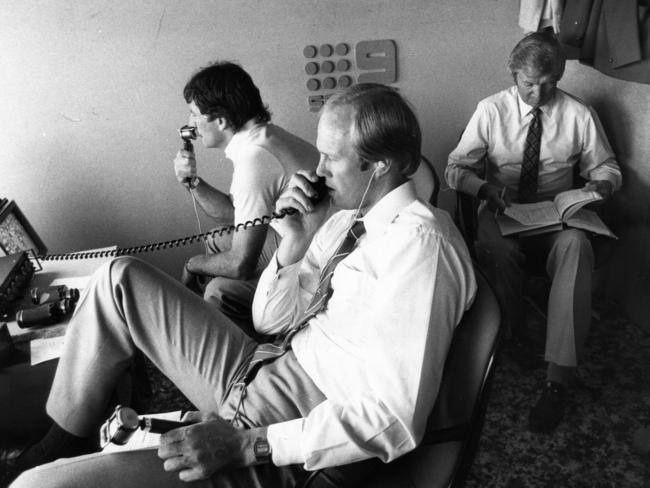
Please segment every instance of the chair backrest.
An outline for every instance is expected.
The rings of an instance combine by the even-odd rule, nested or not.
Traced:
[[[476,259],[475,242],[477,237],[478,219],[478,209],[480,202],[479,198],[469,194],[456,190],[456,203],[454,211],[454,220],[461,233],[470,252],[472,258]],[[482,163],[482,169],[476,173],[479,177],[484,178],[487,164],[487,156],[484,156]]]
[[[435,206],[438,204],[438,196],[441,184],[439,176],[433,164],[425,156],[421,156],[421,163],[413,178],[416,186],[416,190],[419,197]]]
[[[449,461],[447,465],[448,481],[444,480],[443,472],[429,473],[436,481],[435,485],[427,478],[427,466],[440,465],[428,455],[422,456],[417,486],[457,486],[462,484],[473,461],[482,429],[489,395],[489,388],[495,365],[495,359],[501,336],[501,314],[497,299],[483,274],[476,268],[476,276],[478,288],[474,303],[464,315],[454,334],[446,362],[437,399],[429,419],[424,439],[418,450],[425,451],[428,445],[438,445],[437,449],[431,450],[432,455],[440,456],[445,451],[457,454],[451,457],[443,456]],[[449,448],[445,449],[445,444],[449,444]]]
[[[476,269],[478,290],[474,302],[455,330],[445,364],[437,399],[429,419],[423,441],[415,450],[392,463],[384,464],[375,459],[336,468],[328,468],[312,475],[306,483],[300,486],[313,488],[350,486],[371,488],[392,487],[426,488],[460,486],[466,477],[475,455],[483,424],[496,353],[501,333],[501,314],[496,298],[484,276]]]

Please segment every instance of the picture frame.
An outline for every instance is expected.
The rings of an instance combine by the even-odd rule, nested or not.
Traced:
[[[28,221],[22,212],[14,201],[6,203],[5,199],[5,205],[0,208],[0,256],[4,256],[30,250],[36,255],[41,256],[46,254],[47,249],[43,242]]]

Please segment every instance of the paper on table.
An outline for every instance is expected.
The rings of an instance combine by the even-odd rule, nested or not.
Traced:
[[[51,337],[31,340],[29,344],[30,348],[30,363],[32,366],[46,361],[60,357],[63,348],[65,335]]]
[[[91,277],[90,275],[86,276],[79,276],[73,277],[57,278],[52,281],[50,286],[54,286],[65,285],[69,288],[76,288],[82,291],[86,287]]]

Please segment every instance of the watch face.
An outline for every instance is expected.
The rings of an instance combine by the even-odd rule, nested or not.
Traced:
[[[271,450],[269,442],[265,439],[259,438],[255,440],[253,447],[255,456],[257,461],[264,462],[269,462],[271,457]]]

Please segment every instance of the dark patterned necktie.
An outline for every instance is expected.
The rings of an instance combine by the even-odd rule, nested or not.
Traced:
[[[333,255],[328,261],[321,272],[318,286],[309,305],[295,325],[286,335],[280,336],[272,343],[260,344],[256,349],[244,375],[243,383],[248,383],[254,374],[261,365],[283,355],[288,349],[294,335],[308,324],[310,319],[325,308],[328,301],[332,294],[331,281],[336,266],[352,252],[358,240],[365,232],[363,221],[357,220],[349,230],[346,236]]]
[[[528,133],[526,139],[519,183],[519,202],[524,203],[534,201],[537,193],[537,185],[538,177],[542,127],[540,117],[541,110],[537,107],[532,110],[533,117],[530,123]]]

